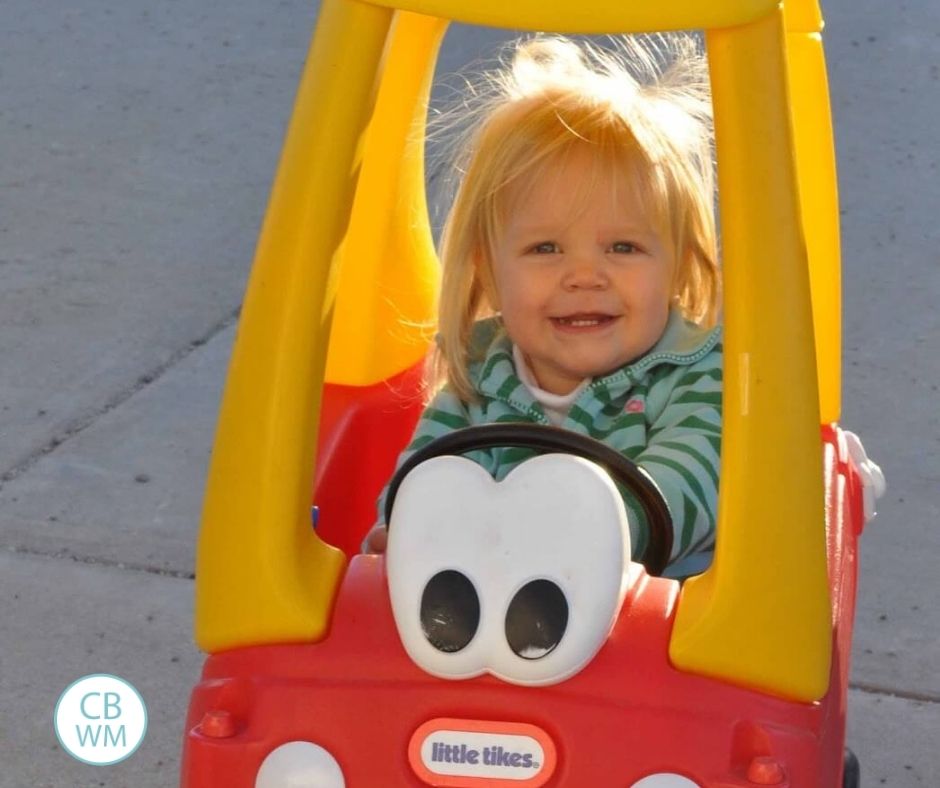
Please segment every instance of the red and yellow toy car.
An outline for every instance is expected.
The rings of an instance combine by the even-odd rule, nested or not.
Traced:
[[[857,573],[857,543],[865,518],[862,481],[840,418],[840,330],[838,211],[820,16],[816,0],[659,1],[324,0],[247,291],[213,454],[197,558],[196,640],[208,656],[186,720],[182,775],[183,788],[369,788],[435,786],[706,788],[858,786],[857,763],[844,752],[846,690]],[[606,471],[620,472],[593,448],[554,436],[472,433],[430,453],[454,454],[485,441],[543,441],[550,454],[528,461],[498,486],[469,461],[452,456],[426,458],[398,478],[387,556],[356,555],[382,489],[421,409],[420,371],[432,334],[438,277],[426,206],[422,148],[429,81],[447,20],[503,27],[581,33],[705,30],[715,109],[723,256],[725,388],[717,548],[709,569],[683,581],[658,576],[661,565],[630,564],[619,501]],[[574,515],[552,496],[561,478],[581,511]],[[516,473],[528,474],[539,495],[521,494]],[[316,531],[310,524],[310,480],[319,514]]]

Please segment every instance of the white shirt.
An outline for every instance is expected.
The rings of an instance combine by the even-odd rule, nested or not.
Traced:
[[[517,374],[522,382],[531,393],[534,399],[541,404],[550,422],[555,426],[560,426],[565,419],[571,406],[589,384],[593,378],[587,377],[572,391],[565,395],[560,395],[549,392],[539,387],[535,380],[535,376],[528,367],[523,354],[515,344],[513,344],[512,351]]]

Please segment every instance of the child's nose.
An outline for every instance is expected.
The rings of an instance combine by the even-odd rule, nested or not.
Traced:
[[[606,287],[608,279],[604,265],[606,261],[602,255],[584,253],[571,256],[570,264],[566,267],[563,284],[567,289],[601,289]]]

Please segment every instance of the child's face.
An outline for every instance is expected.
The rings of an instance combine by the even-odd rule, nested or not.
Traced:
[[[578,151],[559,167],[547,169],[518,200],[509,199],[510,212],[492,261],[494,280],[503,321],[510,338],[522,350],[542,389],[559,394],[568,393],[586,377],[602,376],[647,353],[661,336],[667,323],[676,260],[670,246],[642,211],[628,179],[608,171],[597,179],[595,187],[588,191],[593,164],[587,152]]]

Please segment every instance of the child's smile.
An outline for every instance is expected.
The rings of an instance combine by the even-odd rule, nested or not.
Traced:
[[[612,323],[618,319],[618,316],[603,314],[578,314],[574,315],[554,317],[550,318],[559,330],[568,331],[579,333],[610,327]]]
[[[584,378],[606,374],[647,353],[663,333],[668,318],[675,266],[674,254],[639,203],[630,179],[597,166],[586,148],[577,149],[558,167],[550,168],[521,193],[511,196],[505,229],[493,257],[493,272],[500,310],[509,336],[523,353],[541,388],[561,395],[575,388]]]

